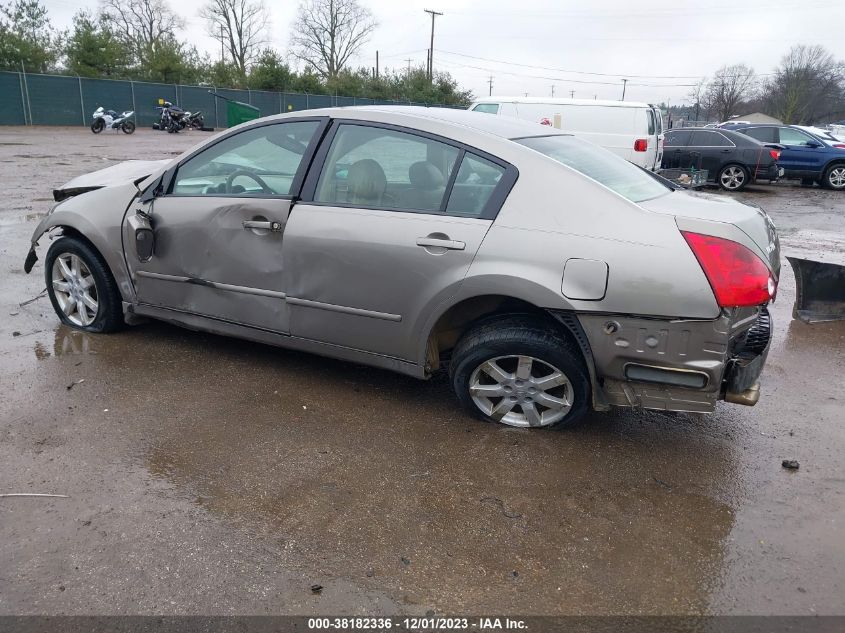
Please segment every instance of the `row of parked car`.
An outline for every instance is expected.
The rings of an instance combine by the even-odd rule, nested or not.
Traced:
[[[470,110],[530,120],[570,132],[608,149],[639,166],[653,171],[682,169],[705,172],[708,180],[729,191],[737,191],[756,181],[772,182],[781,178],[798,179],[805,185],[817,184],[835,190],[845,190],[845,143],[825,130],[801,126],[758,124],[746,122],[726,123],[716,127],[670,129],[664,132],[661,111],[651,104],[632,102],[539,98],[488,97],[477,100],[470,106]]]

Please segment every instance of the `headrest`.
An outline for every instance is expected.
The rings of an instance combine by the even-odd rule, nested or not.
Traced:
[[[347,182],[350,193],[358,197],[368,199],[379,199],[384,193],[386,186],[386,176],[381,166],[374,159],[362,159],[352,164],[348,169]]]
[[[445,180],[440,170],[433,164],[427,161],[420,161],[411,165],[409,169],[409,179],[411,184],[418,189],[430,190],[445,187]]]

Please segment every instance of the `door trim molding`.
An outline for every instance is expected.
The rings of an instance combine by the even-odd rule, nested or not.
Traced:
[[[287,297],[286,300],[289,304],[336,312],[397,322],[403,321],[401,315],[339,305],[310,300],[293,297]]]
[[[137,271],[136,275],[140,277],[145,277],[165,281],[186,283],[211,287],[217,289],[239,293],[255,295],[285,300],[287,295],[283,292],[216,282],[198,278],[170,275],[145,271]]]

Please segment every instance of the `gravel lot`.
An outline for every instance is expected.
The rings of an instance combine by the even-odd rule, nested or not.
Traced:
[[[689,614],[845,614],[845,473],[845,322],[809,326],[790,319],[795,282],[787,265],[773,312],[777,333],[763,378],[763,398],[754,409],[721,404],[713,416],[624,411],[596,415],[572,431],[528,432],[483,424],[459,412],[445,379],[424,382],[368,368],[157,324],[142,325],[111,336],[89,336],[61,327],[45,297],[21,306],[44,288],[42,263],[28,276],[21,271],[33,228],[51,204],[50,190],[74,176],[130,158],[167,158],[206,138],[202,133],[92,134],[84,128],[0,128],[0,171],[6,192],[0,204],[0,493],[60,493],[70,498],[0,498],[0,614],[287,614],[336,613]],[[781,229],[785,250],[830,259],[845,256],[845,194],[787,184],[755,187],[739,196],[767,209]],[[783,458],[801,462],[796,473],[781,468]],[[315,582],[325,587],[318,596],[308,589]]]

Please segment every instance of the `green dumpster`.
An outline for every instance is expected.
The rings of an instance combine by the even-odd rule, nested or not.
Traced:
[[[233,127],[242,123],[260,118],[260,110],[254,106],[228,98],[209,89],[208,93],[217,98],[226,102],[227,127]]]
[[[256,107],[242,102],[227,100],[227,126],[232,127],[240,124],[249,121],[259,118],[260,114],[260,110]]]

